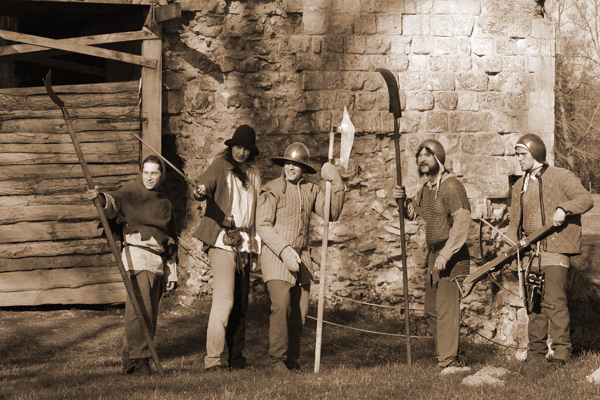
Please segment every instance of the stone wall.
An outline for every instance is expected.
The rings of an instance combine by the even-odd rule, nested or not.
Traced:
[[[552,154],[554,115],[554,26],[535,12],[535,0],[264,0],[258,1],[184,0],[182,18],[164,25],[164,130],[167,154],[179,157],[184,170],[192,179],[205,169],[238,125],[246,122],[256,128],[261,156],[257,161],[266,182],[281,172],[267,160],[280,154],[292,141],[302,141],[310,148],[316,168],[326,161],[328,130],[339,123],[346,106],[357,131],[349,167],[343,178],[349,189],[342,219],[329,227],[332,240],[328,255],[329,293],[385,304],[402,304],[402,289],[398,213],[389,193],[395,182],[395,158],[387,88],[377,68],[391,69],[398,77],[404,111],[400,121],[403,181],[411,194],[418,184],[414,153],[420,141],[433,136],[446,146],[448,164],[466,185],[475,219],[483,216],[504,227],[510,176],[519,172],[512,155],[515,139],[526,131],[541,134]],[[514,299],[497,296],[482,283],[465,303],[467,323],[506,343],[520,343],[524,337],[522,331],[523,311]],[[424,294],[422,263],[424,234],[418,222],[408,222],[408,266],[412,308],[422,309]],[[188,294],[210,291],[210,269],[182,251],[181,264],[186,273]],[[199,247],[191,235],[201,217],[189,192],[177,201],[184,211],[182,239]],[[474,220],[470,241],[474,268],[481,259],[477,235],[478,227]],[[486,231],[484,252],[489,260],[498,246],[497,235]],[[314,218],[312,246],[320,247],[321,220]],[[340,301],[330,295],[329,302]]]

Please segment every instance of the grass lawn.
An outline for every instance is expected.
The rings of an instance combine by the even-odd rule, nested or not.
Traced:
[[[589,384],[584,377],[600,367],[600,355],[596,353],[579,354],[565,367],[554,369],[543,366],[529,366],[508,358],[500,349],[488,344],[461,342],[465,363],[473,369],[469,372],[440,376],[435,367],[432,339],[413,339],[413,365],[410,369],[405,362],[405,341],[399,338],[367,334],[329,326],[324,327],[320,374],[313,374],[315,331],[315,322],[309,319],[304,335],[301,372],[276,376],[268,367],[267,347],[268,335],[268,307],[264,301],[252,301],[248,315],[246,354],[250,365],[245,371],[205,373],[203,366],[206,328],[210,299],[198,299],[191,307],[169,304],[168,298],[162,308],[156,340],[159,355],[166,374],[162,376],[140,377],[119,375],[123,312],[121,308],[100,309],[0,310],[0,399],[340,399],[578,399],[600,399],[600,385]],[[334,315],[326,312],[326,319],[377,331],[398,332],[404,323],[373,314],[341,312]],[[487,365],[507,368],[512,372],[503,378],[504,386],[471,387],[461,384],[462,379]]]

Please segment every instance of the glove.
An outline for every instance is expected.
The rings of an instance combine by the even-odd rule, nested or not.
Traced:
[[[300,257],[294,249],[290,246],[286,246],[281,253],[281,258],[284,264],[291,272],[295,272],[299,271],[299,264],[301,261]]]
[[[322,177],[327,181],[331,182],[334,188],[334,191],[338,191],[343,189],[344,187],[341,177],[335,166],[328,162],[322,165],[321,173]]]

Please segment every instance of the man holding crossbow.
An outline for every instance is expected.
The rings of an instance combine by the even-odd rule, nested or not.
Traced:
[[[525,134],[515,144],[515,155],[524,174],[513,186],[512,193],[510,216],[509,237],[515,241],[531,234],[551,221],[556,228],[553,233],[532,246],[534,250],[528,264],[527,291],[529,321],[528,326],[528,342],[527,361],[544,361],[548,350],[546,342],[550,331],[554,356],[551,362],[563,365],[570,357],[571,349],[566,290],[569,256],[581,253],[581,215],[593,207],[593,199],[573,173],[561,168],[549,166],[546,160],[546,147],[541,138],[534,134]]]

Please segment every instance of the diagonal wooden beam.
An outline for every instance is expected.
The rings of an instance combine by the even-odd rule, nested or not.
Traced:
[[[58,42],[73,43],[81,45],[92,45],[135,41],[158,38],[154,33],[149,30],[144,28],[143,30],[139,31],[124,32],[108,34],[97,35],[59,39]],[[12,57],[32,53],[54,52],[50,48],[28,44],[18,44],[0,47],[0,59],[7,57]]]
[[[63,69],[86,74],[100,77],[105,78],[106,76],[106,70],[102,68],[95,67],[79,63],[49,58],[38,58],[29,60],[29,62],[42,65]]]
[[[26,2],[39,2],[63,2],[67,3],[69,2],[73,3],[75,2],[79,3],[100,4],[106,4],[129,5],[143,5],[150,6],[155,3],[158,3],[158,5],[167,5],[167,0],[112,0],[20,0]]]
[[[65,41],[46,38],[38,36],[4,30],[0,30],[0,37],[9,40],[54,49],[77,53],[129,63],[140,65],[152,69],[156,69],[158,60],[145,57],[117,51],[73,43],[70,39]]]

